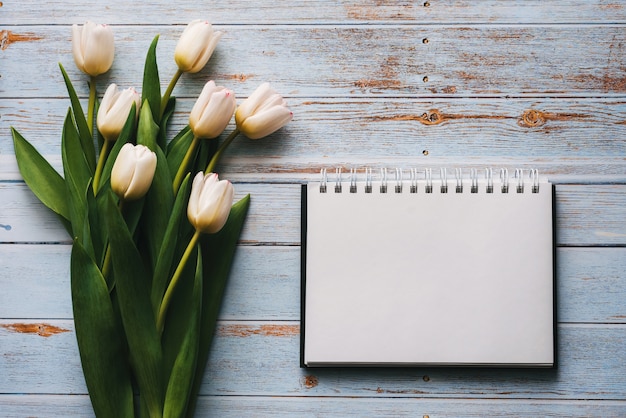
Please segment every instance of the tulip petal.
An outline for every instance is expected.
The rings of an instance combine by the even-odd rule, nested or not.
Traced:
[[[212,25],[208,21],[195,20],[187,25],[180,38],[176,47],[174,55],[175,60],[180,70],[184,72],[194,73],[200,71],[206,62],[201,62],[198,60],[202,57],[210,43],[213,33]]]
[[[289,122],[293,118],[293,113],[287,108],[283,106],[275,106],[271,108],[247,118],[239,128],[244,135],[250,139],[259,139],[271,134],[279,129]]]
[[[203,110],[200,116],[191,127],[197,137],[212,139],[217,137],[223,132],[230,121],[234,112],[236,105],[236,101],[234,95],[231,91],[225,89],[213,94]]]
[[[258,107],[269,97],[276,93],[271,88],[269,83],[265,82],[260,85],[239,107],[236,112],[235,116],[237,124],[238,125],[242,124],[247,118],[254,114]]]
[[[111,188],[118,196],[125,197],[135,171],[134,146],[130,143],[126,143],[121,149],[116,159],[111,172]]]
[[[213,32],[204,49],[194,64],[192,69],[188,72],[193,73],[198,72],[203,69],[209,60],[217,46],[217,45],[223,33],[219,31],[217,32]]]
[[[138,144],[133,150],[134,154],[135,162],[134,172],[124,198],[126,199],[133,200],[142,197],[148,191],[153,180],[157,163],[157,158],[155,153],[151,151],[146,147]]]
[[[82,71],[84,71],[84,61],[82,43],[82,28],[75,24],[72,27],[72,51],[75,62],[77,67]]]
[[[201,189],[204,182],[204,175],[202,172],[198,172],[194,178],[192,184],[192,191],[189,198],[188,206],[187,211],[189,220],[192,225],[196,225],[196,215],[198,214],[198,210],[200,194]]]

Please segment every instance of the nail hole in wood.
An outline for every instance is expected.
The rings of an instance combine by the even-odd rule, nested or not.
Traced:
[[[423,376],[423,380],[426,382],[427,382],[431,379],[430,378],[428,375],[424,375],[426,376]]]
[[[423,78],[423,82],[428,82],[429,81],[428,76],[424,76]]]
[[[430,7],[430,2],[424,2],[423,6],[426,7]]]
[[[429,39],[427,38],[423,38],[422,42],[423,44],[427,44],[429,43]]]
[[[425,157],[426,156],[429,154],[429,151],[427,150],[423,150],[422,153]]]

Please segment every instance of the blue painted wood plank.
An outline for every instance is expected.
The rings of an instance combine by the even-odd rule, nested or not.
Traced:
[[[547,399],[551,400],[596,399],[626,400],[626,389],[623,384],[623,377],[626,372],[626,353],[623,349],[626,339],[626,327],[622,325],[563,325],[559,327],[558,346],[559,366],[557,370],[423,368],[375,369],[299,369],[299,322],[261,322],[220,322],[201,393],[212,395],[371,397],[509,399]],[[1,320],[0,325],[0,367],[4,372],[0,385],[0,393],[59,394],[86,394],[71,321],[19,322]]]
[[[213,57],[204,71],[191,76],[185,76],[173,93],[180,97],[196,97],[208,77],[238,85],[236,91],[243,96],[250,94],[261,82],[270,81],[283,95],[311,97],[333,97],[382,95],[412,97],[452,96],[457,97],[501,97],[520,96],[547,97],[575,95],[585,97],[610,96],[623,97],[626,90],[622,66],[626,37],[623,25],[529,25],[523,26],[475,25],[460,26],[320,25],[303,27],[295,25],[278,25],[269,27],[218,26],[225,32]],[[10,65],[3,69],[3,81],[0,97],[11,98],[66,97],[66,92],[58,68],[58,62],[63,63],[77,86],[86,86],[87,78],[73,66],[69,26],[19,26],[13,28],[14,36],[24,41],[8,44],[2,53],[7,62],[19,62],[21,57],[29,56],[29,65]],[[100,90],[111,81],[126,87],[141,85],[143,63],[147,48],[155,35],[160,34],[158,61],[163,82],[167,83],[176,70],[173,53],[182,28],[167,26],[116,26],[116,59],[111,70],[99,79]]]
[[[453,158],[461,164],[487,162],[506,163],[512,159],[525,164],[541,163],[542,172],[570,174],[603,174],[606,165],[612,162],[615,166],[613,174],[626,174],[623,166],[626,153],[626,141],[622,140],[626,118],[626,102],[621,99],[461,99],[451,98],[431,100],[407,99],[322,99],[293,97],[287,99],[295,119],[273,136],[254,142],[240,136],[227,151],[225,168],[243,173],[259,171],[265,166],[276,172],[306,172],[337,160],[349,164],[397,164],[407,167],[433,163],[442,158]],[[67,99],[26,100],[4,100],[0,106],[0,138],[7,137],[0,144],[0,179],[8,177],[9,164],[15,172],[17,166],[11,157],[14,153],[10,132],[11,127],[15,128],[60,169],[60,137],[68,103]],[[178,100],[170,134],[170,138],[188,123],[188,115],[196,98]],[[237,92],[238,84],[223,82]],[[578,160],[578,169],[567,171],[567,166],[575,166]],[[232,125],[227,128],[227,133],[234,129]]]
[[[556,197],[557,223],[557,244],[565,246],[626,245],[626,185],[571,185],[557,185]],[[298,245],[300,241],[300,184],[277,184],[235,183],[236,198],[240,198],[249,192],[252,196],[250,211],[241,238],[242,242],[249,245],[268,244]],[[0,225],[5,225],[0,230],[0,243],[49,242],[58,242],[69,243],[69,238],[54,215],[41,205],[23,183],[0,183],[0,194],[4,197],[0,204]]]
[[[568,418],[574,416],[600,416],[606,418],[622,418],[626,413],[626,403],[622,401],[568,401],[512,400],[508,401],[484,400],[428,399],[385,398],[379,399],[366,398],[290,397],[210,396],[199,396],[196,417],[248,418],[277,417],[316,417],[354,418],[375,417],[381,418],[414,417],[452,418],[465,417],[505,417],[538,416],[556,418]],[[21,418],[27,416],[40,416],[41,411],[45,411],[47,417],[93,417],[88,397],[84,395],[63,396],[59,395],[0,395],[0,404],[3,408],[3,416],[7,418]]]
[[[562,0],[547,2],[539,0],[513,1],[483,0],[479,2],[466,0],[442,0],[423,2],[361,0],[357,1],[344,0],[340,1],[318,0],[299,2],[280,0],[273,1],[270,7],[261,3],[251,7],[250,3],[243,0],[217,0],[211,3],[210,18],[215,22],[225,24],[294,23],[303,24],[334,23],[398,23],[447,24],[472,22],[497,24],[544,23],[591,23],[626,22],[626,10],[620,2],[601,0],[586,1],[582,0]],[[35,15],[31,12],[41,5],[35,0],[22,0],[18,2],[6,2],[3,9],[6,21],[15,24],[51,24],[82,23],[85,18],[99,19],[102,23],[125,24],[184,24],[198,17],[198,11],[205,7],[203,0],[187,0],[181,8],[180,3],[164,2],[152,2],[149,7],[141,3],[112,0],[104,4],[91,4],[76,0],[47,0],[46,13]]]
[[[258,320],[275,321],[279,320],[298,321],[300,316],[300,278],[299,273],[300,247],[252,246],[240,246],[237,251],[225,295],[224,303],[220,316],[221,320]],[[59,319],[72,319],[72,312],[69,285],[69,245],[34,245],[0,244],[0,263],[2,272],[0,279],[0,318],[13,320],[54,318]],[[626,248],[560,248],[557,252],[557,318],[560,323],[626,323]]]

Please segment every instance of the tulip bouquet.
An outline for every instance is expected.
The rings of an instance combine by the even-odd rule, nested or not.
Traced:
[[[71,103],[62,128],[61,146],[63,175],[59,174],[17,130],[12,129],[16,158],[24,181],[43,204],[56,213],[73,240],[70,265],[72,298],[76,336],[84,375],[94,411],[99,417],[191,417],[207,361],[225,284],[250,201],[249,195],[235,203],[233,185],[213,172],[223,151],[240,133],[253,140],[269,135],[291,120],[292,115],[282,97],[264,83],[238,106],[233,91],[207,81],[189,116],[189,124],[169,140],[167,128],[175,106],[174,87],[182,74],[200,71],[209,60],[222,34],[214,31],[208,22],[194,20],[184,30],[173,53],[178,69],[162,95],[156,57],[158,35],[151,44],[146,57],[141,95],[134,89],[119,90],[115,84],[110,84],[99,102],[95,78],[109,70],[114,60],[114,38],[110,27],[89,22],[81,27],[74,25],[72,49],[77,67],[90,77],[88,106],[86,115],[68,75],[60,65]],[[235,114],[235,128],[223,141],[219,139]]]

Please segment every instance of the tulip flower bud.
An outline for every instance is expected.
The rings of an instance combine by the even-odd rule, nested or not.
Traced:
[[[111,173],[111,189],[123,200],[135,200],[144,196],[150,188],[155,173],[157,162],[156,154],[144,145],[135,145],[127,143],[122,146],[113,166]]]
[[[174,55],[175,61],[180,71],[184,72],[193,73],[199,72],[205,66],[216,47],[218,42],[222,35],[222,32],[214,32],[210,23],[206,21],[198,20],[194,20],[187,25],[180,38],[177,44]]]
[[[240,105],[236,111],[235,116],[237,127],[244,135],[251,139],[257,139],[262,138],[276,131],[289,122],[292,118],[293,114],[287,107],[286,101],[270,87],[269,83],[264,83],[257,88],[253,94]]]
[[[141,102],[140,95],[132,88],[118,91],[116,84],[112,83],[106,90],[100,105],[97,116],[97,125],[98,129],[106,141],[116,141],[128,117],[133,103],[136,105],[136,117],[139,113]]]
[[[234,93],[224,87],[215,85],[214,81],[209,81],[204,87],[198,99],[192,109],[189,118],[190,127],[196,137],[210,139],[218,137],[224,130],[231,119],[236,107],[236,99]]]
[[[114,57],[114,40],[112,31],[110,26],[98,24],[88,21],[81,27],[74,25],[72,27],[72,50],[75,62],[78,68],[85,73],[94,77],[106,72],[111,68]]]
[[[206,174],[199,172],[193,180],[192,187],[187,210],[188,218],[190,222],[198,232],[205,233],[215,233],[221,230],[228,218],[232,206],[234,194],[234,189],[232,185],[229,181],[225,180],[220,181],[217,174],[213,173]]]

